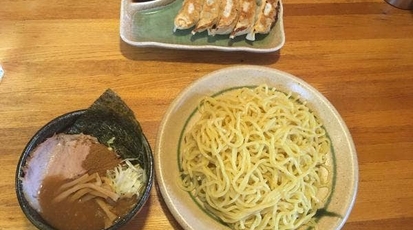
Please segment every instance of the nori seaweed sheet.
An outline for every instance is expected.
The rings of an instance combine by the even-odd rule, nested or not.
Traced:
[[[115,137],[113,144],[109,144],[123,159],[130,158],[136,158],[141,167],[145,168],[147,157],[146,153],[151,151],[149,146],[143,133],[140,125],[136,119],[134,113],[116,93],[110,89],[108,89],[76,120],[74,124],[67,129],[65,133],[70,134],[76,134],[81,133],[90,135],[96,137],[100,143],[107,145],[108,141]]]

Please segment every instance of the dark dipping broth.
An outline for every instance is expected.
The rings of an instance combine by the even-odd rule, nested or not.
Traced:
[[[72,201],[69,196],[61,201],[55,201],[54,198],[60,194],[58,189],[65,183],[75,180],[75,178],[69,180],[62,177],[54,176],[44,178],[40,192],[39,199],[42,210],[41,215],[49,224],[58,229],[63,230],[83,230],[104,229],[106,215],[96,202],[95,199],[85,200],[79,199]],[[90,174],[97,173],[102,177],[106,176],[106,170],[115,168],[122,161],[119,157],[105,145],[99,143],[95,143],[90,146],[90,151],[86,158],[82,163],[82,167]],[[137,202],[137,198],[135,194],[132,198],[121,198],[116,202],[109,202],[112,207],[110,211],[120,217],[126,215]]]

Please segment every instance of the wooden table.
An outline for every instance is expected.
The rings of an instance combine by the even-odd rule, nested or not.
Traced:
[[[344,229],[412,229],[413,223],[413,12],[397,9],[380,0],[284,0],[284,19],[286,42],[280,52],[261,54],[239,52],[195,51],[172,50],[156,48],[136,48],[123,43],[119,36],[119,21],[120,1],[40,0],[33,1],[3,0],[0,7],[0,62],[6,74],[0,84],[0,202],[0,229],[34,229],[19,207],[14,190],[15,171],[21,152],[30,138],[40,127],[53,118],[67,112],[88,107],[105,89],[111,88],[119,94],[134,111],[154,149],[159,124],[169,104],[188,84],[212,71],[231,66],[244,64],[261,65],[286,71],[303,79],[323,93],[339,111],[347,124],[354,139],[358,153],[360,179],[357,199],[353,210]],[[181,229],[168,210],[155,186],[150,199],[139,216],[128,225],[125,229]]]

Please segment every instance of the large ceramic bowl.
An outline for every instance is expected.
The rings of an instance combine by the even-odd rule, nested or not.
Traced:
[[[54,119],[41,128],[32,138],[24,149],[17,166],[15,182],[17,197],[22,210],[31,223],[39,229],[50,230],[54,229],[50,224],[46,222],[36,210],[31,206],[26,198],[23,189],[24,189],[21,178],[24,177],[24,171],[23,169],[26,165],[32,151],[40,144],[50,137],[57,133],[61,133],[74,123],[86,110],[79,110],[62,115]],[[107,228],[112,230],[117,229],[124,225],[136,216],[145,204],[149,197],[153,181],[154,176],[152,151],[145,137],[141,143],[144,148],[142,159],[140,163],[145,170],[148,180],[142,195],[136,204],[129,213],[117,221],[111,227]]]
[[[157,138],[155,160],[157,181],[165,201],[171,212],[184,229],[227,229],[229,228],[210,216],[194,200],[189,193],[181,189],[178,183],[179,178],[178,153],[180,138],[193,117],[197,116],[197,105],[204,96],[211,96],[228,89],[246,86],[254,86],[265,84],[287,93],[291,92],[295,96],[299,96],[301,101],[306,101],[308,106],[324,124],[332,143],[332,153],[328,156],[332,175],[329,197],[325,201],[320,217],[316,219],[318,229],[340,229],[347,219],[355,201],[358,182],[358,167],[356,150],[349,131],[345,123],[335,108],[321,93],[304,81],[292,75],[275,69],[253,66],[238,66],[220,70],[209,74],[190,85],[173,101],[166,113],[161,124]]]

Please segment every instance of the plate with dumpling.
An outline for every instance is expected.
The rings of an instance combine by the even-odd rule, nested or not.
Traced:
[[[352,209],[356,196],[358,184],[358,167],[356,150],[350,133],[345,123],[333,105],[319,92],[309,84],[291,74],[271,68],[255,66],[235,66],[213,72],[201,78],[190,85],[172,102],[161,123],[158,134],[155,152],[155,168],[158,185],[167,207],[184,229],[224,229],[342,229]]]
[[[120,35],[123,41],[131,45],[141,47],[151,46],[176,49],[201,50],[237,51],[260,52],[273,52],[279,50],[285,44],[285,38],[283,22],[283,6],[281,0],[155,0],[144,2],[137,2],[130,0],[121,0]]]

